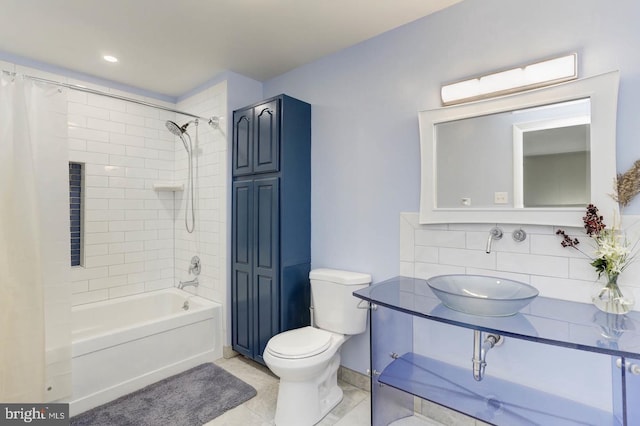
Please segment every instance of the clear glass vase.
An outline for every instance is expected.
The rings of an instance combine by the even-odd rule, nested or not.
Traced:
[[[612,274],[607,276],[606,275],[607,280],[606,284],[598,283],[592,295],[592,302],[597,308],[604,312],[615,314],[625,314],[631,310],[635,304],[635,300],[633,296],[633,292],[627,289],[626,290],[620,287],[617,282],[619,274]]]

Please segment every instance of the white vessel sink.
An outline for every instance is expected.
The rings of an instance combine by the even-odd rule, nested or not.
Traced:
[[[528,305],[539,293],[537,289],[527,284],[512,280],[478,275],[443,275],[430,278],[425,281],[444,305],[454,310],[464,313],[485,316],[508,316],[516,314],[519,310]]]

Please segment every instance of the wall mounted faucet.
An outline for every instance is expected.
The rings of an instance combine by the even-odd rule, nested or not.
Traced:
[[[494,240],[498,240],[502,239],[503,233],[502,229],[496,226],[497,227],[493,227],[489,232],[489,235],[486,248],[486,252],[488,255],[491,251],[492,241]]]

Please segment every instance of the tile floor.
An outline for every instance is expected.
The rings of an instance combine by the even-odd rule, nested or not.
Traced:
[[[243,404],[227,412],[203,426],[267,426],[274,425],[274,420],[279,380],[266,367],[242,357],[238,356],[230,359],[221,359],[215,362],[218,365],[254,387],[257,392],[256,396]],[[338,381],[344,393],[343,400],[317,425],[322,426],[367,426],[371,425],[370,406],[370,393],[344,382]],[[397,425],[408,426],[442,426],[442,424],[421,416],[404,419]]]
[[[259,426],[274,425],[274,420],[279,380],[267,368],[245,358],[238,356],[230,359],[221,359],[215,362],[218,365],[254,387],[257,392],[256,396],[243,404],[229,411],[209,422],[204,426],[221,426],[225,425],[234,426]],[[338,382],[344,393],[343,400],[317,425],[324,426],[370,426],[370,393],[343,382]]]

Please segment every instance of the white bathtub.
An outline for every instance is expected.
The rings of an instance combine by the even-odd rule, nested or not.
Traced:
[[[202,363],[214,361],[222,356],[221,305],[174,288],[72,307],[72,397],[69,404],[71,416],[107,402],[157,381],[188,369]],[[189,309],[184,309],[186,301]]]

